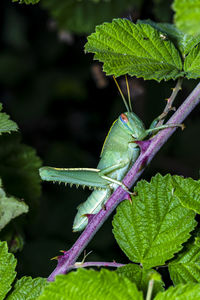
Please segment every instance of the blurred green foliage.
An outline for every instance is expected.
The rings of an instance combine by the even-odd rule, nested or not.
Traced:
[[[171,5],[173,1],[171,0],[166,1],[164,0],[153,0],[153,13],[155,17],[156,21],[163,22],[171,22],[171,20],[173,13],[171,9]]]
[[[200,33],[199,16],[200,18],[200,4],[199,0],[189,0],[185,1],[179,0],[174,0],[173,5],[173,9],[175,13],[174,18],[174,20],[176,24],[179,29],[186,33],[195,35]]]
[[[40,0],[12,0],[13,2],[17,2],[18,1],[20,5],[21,4],[25,4],[23,3],[28,4],[37,4]]]
[[[67,0],[42,0],[41,3],[42,7],[46,8],[50,13],[53,19],[56,21],[59,28],[74,32],[80,34],[89,33],[94,31],[96,25],[103,23],[101,22],[109,21],[118,16],[122,16],[125,11],[129,12],[132,10],[140,8],[143,0],[123,0],[125,1],[117,0]]]
[[[0,36],[0,101],[3,102],[4,109],[19,126],[22,137],[22,143],[34,148],[43,161],[43,165],[49,165],[59,167],[96,167],[104,139],[112,123],[124,109],[123,104],[112,79],[106,77],[101,71],[101,66],[92,60],[92,55],[85,55],[83,50],[86,39],[84,34],[94,30],[94,26],[104,21],[110,21],[112,17],[125,17],[133,20],[150,18],[154,20],[172,20],[172,11],[163,9],[163,1],[114,1],[107,2],[113,7],[111,16],[103,1],[87,1],[89,4],[80,9],[85,1],[80,2],[74,1],[67,12],[61,9],[61,1],[53,1],[41,0],[40,5],[21,5],[6,0],[2,0],[0,12],[1,31]],[[19,276],[25,274],[33,276],[47,276],[53,269],[56,263],[48,260],[58,254],[59,248],[64,250],[70,247],[79,234],[72,233],[71,228],[77,205],[86,199],[90,191],[43,183],[43,191],[37,213],[30,223],[26,225],[24,236],[26,242],[22,252],[18,253],[18,266]],[[198,138],[199,114],[198,107],[186,122],[186,128],[184,132],[178,131],[159,153],[144,174],[144,178],[148,179],[157,172],[164,174],[169,173],[199,178],[200,155],[200,142]],[[132,78],[130,82],[134,110],[148,127],[152,120],[161,113],[165,105],[165,99],[171,95],[171,89],[176,84],[172,81],[159,83]],[[112,235],[110,218],[97,234],[86,250],[93,250],[89,260],[116,260],[126,263],[126,259],[116,244]],[[23,171],[17,164],[13,164],[12,171],[15,178],[24,182],[24,189],[15,192],[33,199],[40,191],[34,187],[34,178],[33,185],[28,186],[24,179]],[[195,85],[195,81],[190,80],[184,84],[182,92],[177,99],[176,106],[185,98]],[[14,148],[16,156],[28,146],[21,145],[17,137],[10,136],[10,148]],[[3,154],[4,144],[2,139],[0,158],[0,171],[8,162]],[[15,180],[10,178],[9,192],[14,194]],[[124,77],[119,82],[125,94],[126,92]],[[34,167],[38,166],[40,161],[34,161]],[[95,14],[87,8],[93,6]],[[18,241],[17,232],[12,233]],[[71,1],[62,1],[67,6]],[[24,169],[27,161],[23,157]],[[56,15],[59,10],[62,17]],[[135,8],[130,3],[137,4]],[[34,151],[27,148],[28,152]],[[22,172],[20,177],[17,172]]]

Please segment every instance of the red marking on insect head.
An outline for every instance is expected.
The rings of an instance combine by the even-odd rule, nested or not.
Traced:
[[[128,122],[128,118],[127,117],[123,112],[120,117],[121,117],[122,121],[126,123]]]

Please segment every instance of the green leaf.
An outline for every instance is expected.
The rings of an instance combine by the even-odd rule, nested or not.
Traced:
[[[130,281],[136,284],[137,288],[143,292],[144,297],[145,297],[147,292],[149,281],[151,280],[152,276],[156,275],[159,279],[159,280],[154,282],[154,284],[152,296],[155,296],[158,292],[163,291],[164,291],[164,282],[163,282],[159,273],[152,269],[144,269],[138,265],[132,264],[128,264],[128,265],[118,268],[116,271],[119,275],[123,277],[127,277]]]
[[[128,20],[124,19],[116,19],[111,23],[105,23],[102,25],[96,27],[96,32],[92,34],[88,37],[88,41],[85,46],[85,51],[95,53],[94,59],[96,59],[104,63],[104,71],[109,75],[121,76],[127,73],[132,76],[141,77],[145,79],[154,79],[158,81],[164,80],[175,79],[184,75],[182,71],[182,62],[179,53],[172,42],[165,38],[163,34],[148,24],[135,24]]]
[[[102,268],[100,272],[92,270],[79,269],[78,271],[69,273],[68,275],[57,275],[55,281],[46,286],[43,293],[38,300],[53,300],[57,299],[68,300],[75,300],[79,299],[90,300],[92,299],[97,300],[115,300],[119,299],[128,300],[132,299],[137,300],[143,300],[142,292],[138,291],[136,285],[130,281],[126,278],[120,276],[115,272],[109,271]]]
[[[7,228],[1,232],[0,238],[5,241],[6,241],[9,246],[9,251],[14,254],[15,253],[19,251],[22,251],[24,244],[24,234],[23,234],[21,226],[18,227],[18,226],[16,219],[14,223],[10,223],[9,226],[5,227]]]
[[[19,4],[36,4],[41,0],[12,0],[12,2],[19,2]]]
[[[102,23],[106,21],[111,21],[115,17],[120,16],[125,10],[130,11],[134,8],[138,9],[144,0],[111,0],[107,1],[103,0],[96,1],[86,0],[79,1],[75,0],[44,0],[40,2],[42,6],[47,9],[61,30],[71,31],[80,34],[86,33],[90,33],[94,30],[96,25]]]
[[[20,201],[13,197],[7,197],[3,189],[2,188],[2,183],[0,179],[0,230],[2,230],[11,220],[24,213],[27,213],[28,211],[28,206],[22,201]]]
[[[43,290],[43,289],[47,284],[47,280],[44,278],[37,278],[33,279],[30,277],[22,277],[21,279],[17,281],[12,292],[6,299],[7,300],[34,300],[38,297],[39,297]]]
[[[190,79],[190,78],[195,79],[200,77],[200,44],[199,44],[195,46],[197,47],[193,47],[191,51],[186,58],[184,62],[184,69],[186,73],[186,77]]]
[[[179,30],[175,25],[168,23],[160,23],[154,22],[148,19],[149,20],[140,20],[136,23],[146,24],[150,25],[161,32],[166,36],[166,38],[171,40],[175,45],[177,49],[181,52],[183,57],[185,57],[192,49],[194,47],[200,42],[200,34],[196,36],[193,36],[185,33]]]
[[[200,32],[200,25],[199,21],[200,17],[200,1],[198,0],[175,0],[173,4],[173,8],[175,12],[175,15],[174,20],[177,27],[181,30],[187,33],[192,35],[199,34]]]
[[[15,269],[16,265],[16,259],[15,259],[13,254],[8,253],[8,248],[6,242],[0,242],[0,299],[4,299],[5,296],[11,288],[11,285],[16,275]]]
[[[158,173],[149,183],[143,180],[138,183],[135,189],[137,196],[133,197],[132,204],[128,201],[125,201],[120,204],[117,209],[117,213],[114,217],[113,224],[113,230],[115,238],[121,248],[129,258],[130,260],[141,264],[146,268],[162,265],[168,260],[174,256],[174,254],[182,249],[182,243],[186,242],[190,236],[190,233],[196,225],[196,221],[194,220],[195,214],[192,210],[189,210],[181,205],[180,201],[172,194],[174,193],[173,180],[170,175],[162,176]]]
[[[169,265],[169,268],[170,276],[175,286],[176,285],[181,283],[185,284],[186,283],[200,283],[200,248],[199,239],[200,233],[198,233],[198,236],[193,241],[186,244],[186,248],[184,252],[182,252],[178,255],[177,259],[173,260]]]
[[[189,283],[191,282],[200,283],[200,263],[192,263],[194,262],[183,263],[179,262],[181,263],[174,264],[170,264],[169,266],[170,276],[175,286],[176,285],[180,283]]]
[[[181,284],[175,287],[171,287],[164,292],[162,293],[158,293],[154,299],[155,300],[198,300],[200,297],[200,284],[189,284],[183,285]]]
[[[184,178],[180,176],[173,176],[174,196],[181,202],[183,206],[193,210],[199,214],[200,214],[200,182],[196,181],[191,178]]]
[[[8,248],[6,242],[0,242],[0,300],[3,300],[8,292],[11,290],[11,286],[14,280],[16,275],[15,268],[17,262],[13,254],[8,253]],[[47,283],[46,278],[37,278],[33,279],[30,277],[24,277],[19,280],[15,283],[14,289],[8,296],[6,299],[13,300],[34,300],[41,294],[42,290]]]
[[[41,188],[39,175],[38,170],[41,165],[41,161],[37,155],[35,150],[28,146],[21,143],[20,136],[14,134],[10,135],[5,135],[0,138],[0,176],[4,185],[6,192],[17,197],[25,199],[26,203],[30,206],[31,213],[38,202],[39,197],[41,192]]]
[[[18,130],[18,126],[17,125],[14,121],[10,120],[10,118],[6,113],[2,113],[1,111],[2,109],[2,105],[0,102],[0,134],[5,133],[10,133],[12,131],[16,131]]]

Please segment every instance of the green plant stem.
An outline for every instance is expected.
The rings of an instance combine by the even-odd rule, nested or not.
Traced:
[[[152,278],[149,282],[148,287],[146,298],[146,300],[151,300],[152,293],[153,291],[154,281]]]

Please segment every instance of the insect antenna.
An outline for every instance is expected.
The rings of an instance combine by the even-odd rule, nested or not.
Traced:
[[[84,250],[84,256],[81,263],[83,264],[85,261],[85,260],[87,257],[88,256],[93,252],[91,251],[87,253],[86,254],[86,250]]]
[[[133,111],[132,108],[131,101],[130,92],[130,88],[129,87],[127,75],[125,75],[126,83],[127,88],[128,98],[129,107],[131,112]]]
[[[116,84],[121,96],[126,108],[129,113],[130,111],[130,109],[125,98],[119,85],[114,75],[113,78]]]

